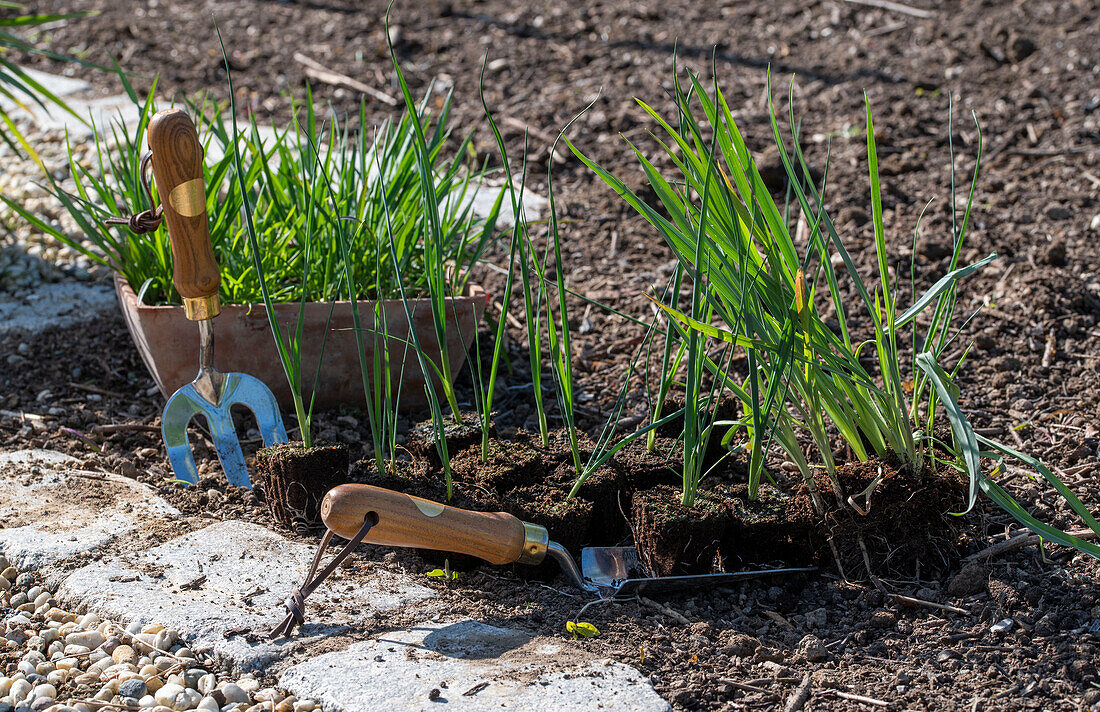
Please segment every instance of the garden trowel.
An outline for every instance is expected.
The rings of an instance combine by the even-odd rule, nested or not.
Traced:
[[[220,274],[210,243],[203,178],[203,152],[194,124],[187,114],[177,108],[157,112],[150,120],[147,136],[154,177],[162,203],[174,260],[173,283],[182,297],[186,318],[198,323],[200,337],[199,370],[194,382],[180,388],[169,399],[162,416],[162,434],[176,479],[192,484],[198,483],[198,474],[187,436],[187,425],[196,414],[205,416],[223,470],[231,485],[250,487],[250,479],[230,411],[232,405],[243,405],[252,411],[264,441],[268,446],[288,440],[275,396],[259,379],[242,373],[220,373],[213,365],[214,334],[212,321],[220,312],[219,290]]]
[[[582,550],[580,568],[565,548],[550,540],[544,527],[522,521],[504,512],[486,513],[463,510],[413,496],[363,484],[343,484],[326,493],[321,508],[322,519],[330,531],[341,537],[373,544],[430,549],[476,556],[494,564],[519,563],[537,565],[549,555],[577,587],[602,598],[627,598],[643,593],[655,593],[724,584],[771,575],[811,572],[816,568],[784,568],[683,576],[651,577],[645,575],[634,547],[590,547]]]

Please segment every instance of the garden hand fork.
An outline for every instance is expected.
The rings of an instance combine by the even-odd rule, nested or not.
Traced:
[[[238,403],[252,410],[264,441],[268,446],[288,440],[275,397],[265,384],[255,377],[239,373],[221,373],[213,365],[214,334],[212,320],[220,313],[219,288],[220,274],[211,246],[206,213],[206,200],[203,182],[203,150],[193,123],[187,114],[177,108],[157,112],[150,121],[147,134],[155,181],[162,200],[164,217],[167,222],[174,263],[173,283],[182,296],[187,319],[198,322],[200,336],[199,371],[193,382],[180,388],[169,399],[162,416],[162,432],[171,465],[177,479],[193,485],[198,482],[198,474],[187,436],[187,426],[195,415],[203,415],[207,421],[220,462],[230,484],[250,488],[250,479],[230,411]]]

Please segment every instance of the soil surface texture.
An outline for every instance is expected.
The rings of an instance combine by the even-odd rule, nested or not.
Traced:
[[[570,154],[548,155],[555,132],[591,101],[595,104],[570,133],[577,145],[651,199],[642,171],[619,134],[656,156],[648,120],[634,96],[668,114],[673,61],[710,79],[712,55],[726,98],[773,188],[782,189],[781,166],[771,142],[765,102],[769,66],[779,111],[786,112],[786,84],[794,75],[795,105],[811,163],[821,166],[830,151],[828,207],[858,266],[871,276],[875,259],[862,127],[865,91],[875,113],[890,261],[921,290],[940,276],[950,261],[953,145],[959,205],[964,204],[981,132],[982,158],[964,263],[998,252],[998,259],[962,284],[958,308],[968,316],[953,355],[973,344],[959,379],[962,406],[982,434],[1031,453],[1048,464],[1094,513],[1100,508],[1100,251],[1100,6],[1094,1],[1010,3],[920,0],[886,9],[858,0],[705,3],[616,0],[583,3],[429,0],[395,6],[390,31],[413,91],[455,89],[454,120],[485,158],[495,154],[477,92],[479,67],[486,56],[486,98],[514,151],[530,126],[535,177],[552,164],[565,244],[566,279],[574,289],[627,315],[651,319],[647,290],[663,287],[674,267],[673,255],[654,232]],[[917,552],[892,529],[869,534],[884,558],[902,544],[908,567],[882,566],[873,581],[864,570],[761,579],[709,590],[593,605],[561,577],[529,581],[509,569],[478,566],[446,584],[430,578],[459,614],[552,636],[577,614],[603,632],[587,642],[596,653],[638,666],[677,710],[781,709],[809,693],[801,709],[1077,710],[1100,702],[1100,604],[1095,587],[1100,561],[1032,539],[985,556],[982,551],[1019,533],[1013,520],[989,504],[970,513],[951,542]],[[168,95],[226,97],[227,85],[213,22],[221,26],[238,90],[250,111],[281,128],[289,123],[290,94],[302,96],[307,77],[296,53],[399,97],[386,51],[383,2],[214,0],[183,2],[30,1],[34,12],[96,10],[96,14],[36,31],[52,50],[107,64],[116,57],[142,90],[159,74],[159,91]],[[119,317],[111,315],[71,329],[0,336],[0,448],[54,448],[81,458],[88,470],[107,469],[148,482],[181,511],[271,522],[261,493],[227,487],[209,442],[197,428],[192,436],[203,482],[188,491],[172,485],[158,426],[162,402]],[[623,374],[644,333],[637,325],[575,299],[571,304],[581,427],[597,430],[611,413]],[[521,327],[508,332],[512,371],[502,374],[496,428],[507,444],[536,427]],[[1064,529],[1079,524],[1047,487],[1012,468],[1000,481],[1027,508]],[[367,417],[352,407],[317,415],[316,439],[348,444],[353,462],[367,455]],[[366,577],[374,565],[420,571],[435,567],[413,552],[366,547],[350,568]],[[514,490],[568,481],[567,462],[540,460],[547,476],[500,493],[510,459],[482,471],[491,492],[529,502]],[[359,94],[314,81],[315,96],[338,112],[358,110]],[[118,84],[93,69],[28,58],[42,69],[79,76],[114,94]],[[619,425],[636,428],[647,417],[647,393],[631,389]],[[367,96],[367,114],[380,120],[397,109]],[[246,452],[259,448],[258,432],[242,417]],[[504,277],[488,268],[480,281],[499,295]],[[891,480],[870,497],[872,508],[901,500],[884,497]],[[356,633],[371,634],[387,622],[368,619]],[[461,395],[472,403],[469,375],[462,375]],[[594,521],[608,522],[609,512],[588,512]],[[781,478],[783,462],[768,465]]]

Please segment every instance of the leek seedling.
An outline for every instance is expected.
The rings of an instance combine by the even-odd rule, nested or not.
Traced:
[[[664,410],[666,400],[686,352],[686,342],[678,336],[677,332],[674,328],[665,329],[656,398],[654,399],[650,421],[655,422],[660,419]],[[676,308],[676,299],[680,293],[683,281],[683,265],[677,262],[671,282],[670,290],[673,300],[671,306]],[[656,431],[651,431],[647,437],[647,450],[654,451],[656,446]]]
[[[711,97],[693,75],[689,94],[675,93],[682,130],[673,129],[652,107],[638,102],[672,140],[659,145],[677,166],[687,183],[678,191],[635,146],[631,145],[669,218],[644,203],[619,180],[574,148],[574,152],[659,230],[688,271],[698,271],[708,284],[707,298],[724,327],[716,327],[692,314],[667,310],[686,330],[746,347],[750,374],[744,383],[735,383],[713,362],[707,366],[743,402],[746,416],[738,425],[751,438],[750,496],[757,496],[765,443],[775,440],[813,488],[813,475],[797,441],[796,429],[807,428],[816,444],[838,501],[843,501],[831,453],[829,427],[834,426],[860,460],[871,453],[893,452],[906,466],[919,467],[922,455],[898,366],[897,332],[929,306],[947,297],[956,281],[989,262],[993,256],[967,267],[953,269],[902,313],[898,313],[889,279],[871,119],[867,108],[868,143],[876,251],[879,258],[880,289],[867,289],[822,206],[822,194],[809,178],[792,115],[795,155],[802,172],[796,173],[779,134],[774,107],[769,103],[773,132],[804,218],[811,228],[809,244],[801,257],[785,218],[768,193],[717,83]],[[874,339],[854,347],[852,343],[832,263],[833,249],[846,267],[875,325]],[[822,274],[841,324],[838,335],[829,328],[814,304]],[[875,347],[881,386],[858,358],[864,346]],[[955,236],[955,252],[961,248],[963,231]],[[700,205],[690,196],[703,196]]]
[[[1076,495],[1047,467],[1033,457],[976,433],[958,403],[959,388],[928,351],[916,357],[917,366],[927,378],[931,388],[935,390],[950,422],[958,458],[962,464],[960,468],[979,489],[1021,524],[1047,541],[1070,547],[1100,560],[1100,546],[1043,522],[1022,506],[992,478],[1006,470],[1005,458],[1019,461],[1033,470],[1056,490],[1069,507],[1093,533],[1100,535],[1100,524]],[[995,459],[996,464],[989,476],[982,472],[980,462],[982,457]]]
[[[425,388],[436,436],[436,449],[443,467],[446,493],[446,498],[449,502],[453,495],[453,485],[442,405],[433,383],[433,375],[440,372],[434,365],[422,346],[417,331],[410,302],[411,298],[405,290],[402,281],[402,276],[399,272],[394,275],[399,292],[401,301],[409,326],[410,340],[425,380]],[[393,247],[392,231],[389,216],[388,204],[383,197],[383,206],[386,218],[385,223],[391,251]],[[446,359],[445,349],[442,358]]]
[[[273,300],[267,286],[267,278],[262,259],[242,164],[232,77],[227,54],[221,39],[220,29],[216,27],[226,67],[230,93],[230,104],[232,116],[232,157],[236,170],[236,186],[239,190],[243,216],[254,266],[269,324],[291,393],[303,445],[306,449],[313,445],[311,421],[316,393],[316,385],[319,381],[326,339],[323,339],[314,377],[314,389],[307,408],[303,399],[301,350],[305,316],[305,296],[307,289],[303,288],[294,334],[284,334],[275,316]],[[307,209],[306,216],[301,280],[306,283],[309,279],[310,256],[312,247],[313,211]],[[327,175],[310,170],[311,162],[303,161],[302,184],[315,189],[319,181],[327,184]],[[325,332],[327,338],[328,325],[326,321]],[[253,132],[256,137],[255,125],[253,121]]]
[[[552,249],[554,262],[554,277],[558,299],[556,319],[551,301],[546,300],[547,331],[552,368],[554,373],[559,406],[567,435],[575,471],[579,475],[584,472],[577,433],[574,408],[575,400],[572,352],[566,299],[568,290],[566,286],[552,173],[553,165],[552,159],[547,165],[548,219],[547,253]],[[550,155],[554,155],[558,142],[569,128],[584,112],[580,113],[562,129],[551,148]],[[540,264],[536,271],[541,276],[545,273]]]
[[[424,264],[427,280],[427,296],[431,303],[433,325],[441,351],[439,367],[441,386],[456,423],[461,423],[462,419],[453,385],[446,335],[447,325],[446,302],[448,282],[448,264],[447,237],[440,216],[440,200],[432,170],[433,163],[429,152],[421,117],[424,109],[417,107],[407,84],[388,31],[393,4],[391,0],[386,16],[387,40],[390,55],[413,130],[420,185],[420,201],[426,224],[423,236]],[[493,232],[495,221],[495,217],[487,221],[476,253],[478,256]],[[465,144],[459,150],[460,155],[464,152]],[[499,210],[499,200],[494,211]]]
[[[506,190],[512,204],[513,225],[510,242],[506,281],[501,302],[501,311],[497,326],[487,382],[482,390],[480,412],[482,430],[481,457],[483,462],[488,459],[489,437],[491,427],[492,407],[498,370],[503,348],[508,310],[510,305],[517,263],[526,274],[525,264],[516,260],[521,253],[520,246],[527,238],[527,225],[523,204],[524,193],[526,186],[527,158],[527,134],[524,135],[523,162],[518,190],[513,179],[507,149],[491,111],[485,99],[484,84],[486,54],[483,59],[479,83],[479,93],[484,112],[500,152],[506,184]],[[475,359],[479,384],[481,379],[480,359]],[[503,190],[497,200],[503,198]]]

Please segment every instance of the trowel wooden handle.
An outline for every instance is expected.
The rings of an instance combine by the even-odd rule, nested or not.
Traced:
[[[147,141],[152,154],[153,173],[167,223],[174,261],[173,283],[185,301],[189,319],[212,318],[218,311],[217,298],[220,274],[211,246],[206,211],[206,199],[203,181],[203,150],[194,124],[188,115],[179,109],[168,109],[157,112],[151,119],[147,131]]]
[[[378,518],[363,540],[367,543],[438,550],[475,556],[494,564],[519,563],[538,564],[546,554],[547,532],[543,527],[526,523],[505,512],[490,513],[476,512],[456,508],[413,496],[364,484],[344,484],[330,490],[322,501],[321,512],[323,521],[335,534],[348,539],[353,538],[362,526],[365,518]]]

